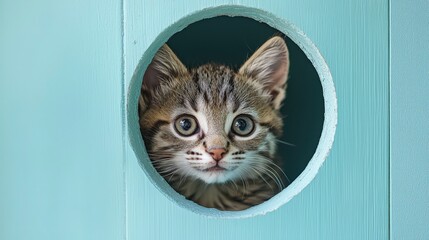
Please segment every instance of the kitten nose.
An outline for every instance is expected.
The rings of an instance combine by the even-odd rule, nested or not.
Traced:
[[[213,149],[209,149],[209,151],[207,151],[212,157],[215,161],[220,161],[223,157],[226,152],[226,149],[224,148],[211,148]]]

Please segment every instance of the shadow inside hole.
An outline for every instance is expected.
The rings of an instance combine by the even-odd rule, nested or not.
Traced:
[[[282,36],[285,40],[289,50],[290,64],[290,69],[286,97],[281,110],[284,120],[284,132],[281,141],[292,144],[292,145],[278,142],[277,156],[281,158],[283,170],[291,181],[295,180],[305,168],[311,159],[318,145],[323,126],[324,116],[324,101],[321,83],[315,68],[302,50],[291,40],[281,32],[264,23],[245,17],[234,17],[221,16],[203,20],[191,24],[183,30],[173,35],[167,43],[170,47],[188,68],[196,67],[209,62],[228,65],[236,70],[267,40],[273,36]]]

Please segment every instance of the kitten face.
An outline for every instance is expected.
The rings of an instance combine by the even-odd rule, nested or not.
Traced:
[[[207,183],[220,183],[260,178],[264,175],[274,175],[273,159],[276,148],[275,140],[281,133],[283,124],[279,112],[281,102],[284,98],[285,85],[289,66],[288,54],[286,46],[281,38],[275,37],[266,42],[243,66],[237,73],[225,66],[210,64],[188,71],[169,48],[165,44],[159,51],[145,73],[139,107],[141,131],[152,163],[161,175],[168,181],[174,181],[189,177],[199,179]]]

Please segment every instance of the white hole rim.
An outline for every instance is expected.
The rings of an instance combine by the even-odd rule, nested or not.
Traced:
[[[266,214],[275,210],[287,203],[304,189],[314,178],[326,159],[333,145],[337,122],[337,99],[333,79],[326,62],[315,45],[303,32],[291,23],[268,12],[255,8],[233,5],[223,5],[215,7],[206,8],[193,13],[180,19],[161,32],[144,53],[135,70],[128,89],[126,110],[129,141],[141,167],[153,185],[170,200],[181,207],[203,216],[214,218],[247,218]],[[319,142],[315,152],[304,170],[290,185],[267,201],[247,209],[239,211],[225,211],[204,207],[186,198],[174,190],[160,175],[152,165],[146,150],[140,131],[138,111],[138,101],[144,73],[158,49],[174,35],[193,23],[218,16],[245,17],[264,23],[282,32],[299,46],[316,69],[321,82],[325,108],[323,128]]]

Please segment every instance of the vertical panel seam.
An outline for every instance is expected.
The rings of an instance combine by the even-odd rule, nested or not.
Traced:
[[[127,195],[127,177],[126,168],[127,164],[126,151],[126,101],[126,89],[125,66],[125,0],[120,0],[121,13],[121,76],[122,74],[121,81],[121,99],[122,135],[122,166],[123,194],[124,206],[123,211],[124,209],[123,218],[123,228],[124,234],[123,239],[126,240],[128,239],[128,211],[127,207],[128,203]]]
[[[387,0],[388,8],[388,37],[388,94],[388,114],[389,118],[388,127],[388,157],[389,155],[388,162],[388,190],[388,231],[387,236],[388,234],[388,239],[392,239],[392,184],[392,180],[391,176],[392,172],[392,153],[391,149],[392,143],[392,137],[391,139],[392,134],[391,130],[392,122],[392,116],[391,111],[392,113],[391,106],[392,108],[391,94],[392,88],[391,90],[392,82],[391,84],[392,79],[391,74],[391,44],[392,35],[391,30],[391,24],[392,20],[391,15],[392,14],[391,10],[391,6],[392,0]]]

